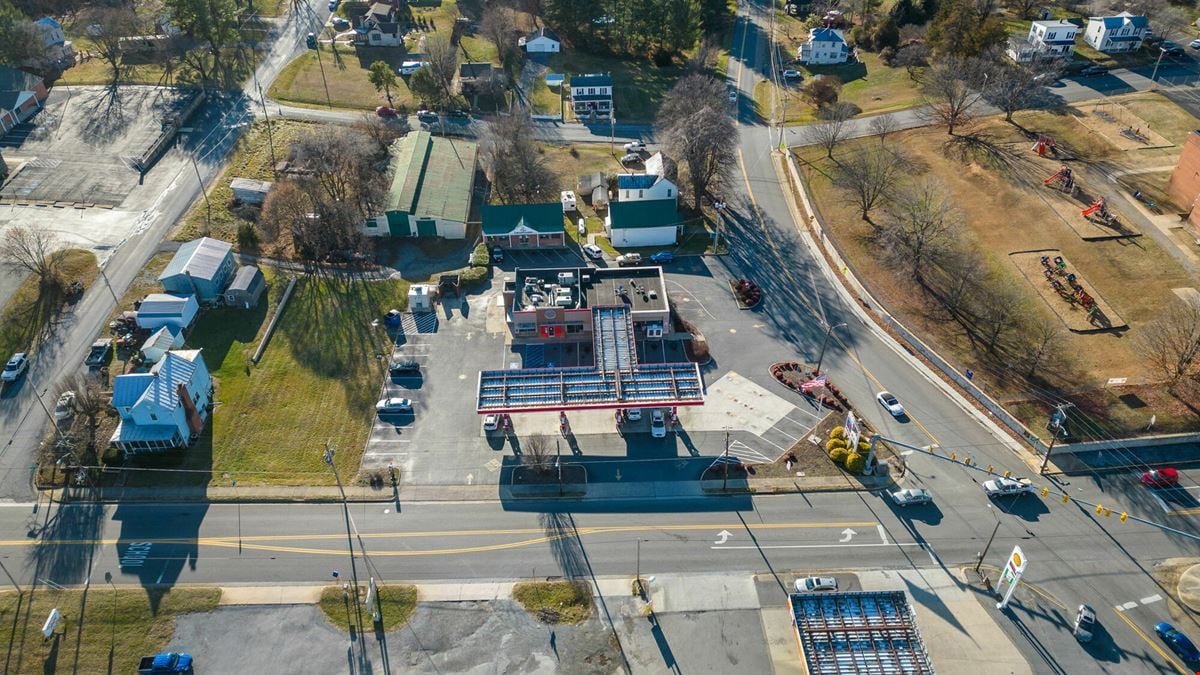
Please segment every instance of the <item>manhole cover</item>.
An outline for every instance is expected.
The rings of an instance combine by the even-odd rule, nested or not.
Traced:
[[[1183,604],[1193,611],[1200,612],[1200,565],[1193,565],[1184,572],[1181,576],[1177,586],[1177,590],[1179,597]]]

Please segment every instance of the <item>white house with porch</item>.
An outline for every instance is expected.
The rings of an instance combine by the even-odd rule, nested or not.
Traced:
[[[1135,15],[1125,11],[1113,16],[1089,17],[1083,41],[1098,51],[1106,53],[1123,52],[1131,52],[1140,49],[1149,25],[1147,17]]]
[[[808,41],[800,46],[798,50],[798,60],[802,63],[810,65],[829,65],[846,63],[850,56],[850,50],[845,40],[842,30],[822,27],[810,29]]]
[[[170,351],[147,372],[119,375],[114,379],[112,404],[121,419],[110,441],[126,455],[167,451],[186,447],[194,437],[202,432],[209,415],[208,410],[213,394],[211,378],[200,350]]]
[[[1038,59],[1052,60],[1070,57],[1074,51],[1076,39],[1080,29],[1077,25],[1069,21],[1059,20],[1032,21],[1029,32],[1023,40],[1017,38],[1010,40],[1006,52],[1011,59],[1019,63],[1025,63]]]

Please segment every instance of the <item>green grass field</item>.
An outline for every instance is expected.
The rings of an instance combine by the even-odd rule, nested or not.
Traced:
[[[350,46],[339,45],[335,51],[329,44],[321,43],[319,63],[316,50],[308,50],[286,66],[271,86],[268,94],[271,98],[288,103],[319,107],[327,106],[326,85],[328,89],[328,100],[334,108],[357,110],[371,110],[388,102],[384,92],[377,92],[367,79],[371,63],[382,59],[395,71],[408,58],[406,48],[364,47],[357,50]],[[403,77],[397,76],[398,82],[392,93],[394,106],[413,109],[416,103]]]
[[[614,104],[618,119],[623,122],[641,121],[652,122],[664,95],[682,75],[684,67],[677,65],[658,67],[650,59],[644,58],[600,55],[571,51],[550,56],[549,64],[551,71],[564,74],[568,82],[571,76],[586,73],[608,72],[612,74],[614,85]]]
[[[545,623],[579,623],[590,616],[592,604],[591,588],[586,583],[574,581],[558,581],[554,582],[525,582],[516,584],[513,589],[513,598],[528,611],[535,614]]]
[[[417,599],[417,588],[411,585],[381,585],[379,589],[379,602],[381,606],[382,626],[385,632],[401,627],[408,621],[416,607]],[[354,615],[354,602],[340,586],[333,586],[323,590],[319,603],[319,606],[331,624],[345,631],[349,632]],[[366,602],[367,588],[359,586],[359,614],[363,625],[369,629],[373,626],[372,609]]]
[[[802,78],[780,88],[769,82],[760,82],[754,89],[755,105],[764,118],[780,118],[786,112],[785,124],[808,124],[817,120],[816,109],[799,96],[800,87],[815,75],[833,75],[842,80],[843,86],[839,101],[852,103],[859,107],[863,116],[906,109],[920,105],[923,99],[916,82],[912,80],[905,68],[893,68],[883,65],[876,53],[860,52],[861,62],[829,66],[793,66],[802,73]],[[786,97],[786,107],[783,102],[778,93]]]
[[[5,360],[13,352],[32,351],[39,338],[52,328],[63,312],[63,298],[61,293],[47,293],[41,289],[38,279],[31,275],[24,280],[0,312],[0,353]],[[88,288],[99,274],[95,255],[89,251],[70,249],[64,252],[60,276],[65,284],[78,279]]]

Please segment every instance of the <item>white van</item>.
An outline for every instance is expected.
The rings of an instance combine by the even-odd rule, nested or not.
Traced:
[[[403,61],[397,72],[401,75],[412,75],[423,66],[427,65],[427,62],[421,61]]]

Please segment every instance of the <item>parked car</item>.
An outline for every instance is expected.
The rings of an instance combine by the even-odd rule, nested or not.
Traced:
[[[89,368],[97,368],[103,366],[108,362],[112,347],[113,341],[111,338],[94,341],[84,362]]]
[[[73,415],[75,411],[76,392],[72,391],[65,391],[59,398],[56,404],[53,415],[55,420],[59,421],[67,419]]]
[[[738,99],[738,93],[737,88],[729,87],[728,91],[727,96],[729,102],[736,102]]]
[[[381,400],[376,403],[376,410],[378,414],[399,413],[412,412],[413,409],[411,400],[404,398],[389,397]]]
[[[673,262],[675,258],[674,254],[670,251],[658,251],[650,256],[651,261],[658,264],[665,264]]]
[[[348,19],[341,17],[333,17],[331,21],[334,28],[339,31],[344,31],[351,28],[351,23]]]
[[[902,405],[894,395],[885,390],[877,393],[876,398],[880,405],[884,407],[889,413],[895,417],[901,417],[906,414]]]
[[[812,576],[808,577],[799,578],[795,580],[795,588],[797,592],[830,591],[837,591],[838,585],[836,578],[832,577],[826,577]]]
[[[629,164],[638,163],[642,161],[642,157],[636,153],[627,153],[619,159],[622,164]]]
[[[403,61],[397,70],[397,74],[404,76],[413,74],[422,67],[427,64],[427,62],[416,60],[411,60],[407,61]]]
[[[1172,487],[1178,484],[1179,475],[1177,469],[1166,467],[1168,468],[1155,469],[1145,472],[1141,475],[1140,479],[1143,485],[1154,488],[1161,488]]]
[[[484,433],[495,431],[499,428],[499,415],[495,414],[489,414],[484,416],[483,427]]]
[[[504,259],[504,253],[503,249],[499,246],[495,246],[492,250],[491,254],[493,262],[502,262]]]
[[[393,108],[386,106],[380,106],[375,109],[376,116],[383,118],[393,118],[397,116],[397,111]]]
[[[419,121],[425,123],[436,123],[439,119],[437,112],[426,110],[417,110],[416,115]]]
[[[1197,40],[1194,40],[1189,43],[1189,47],[1193,49],[1200,49],[1200,39],[1195,39]]]
[[[796,79],[802,77],[800,71],[792,69],[788,69],[783,71],[782,76],[786,79]]]
[[[642,258],[640,254],[636,253],[629,253],[627,254],[619,255],[616,260],[618,266],[636,266],[642,262]]]
[[[393,362],[388,366],[389,374],[395,376],[409,374],[416,374],[420,372],[420,363],[414,359],[407,359]]]
[[[1178,57],[1179,56],[1185,56],[1185,51],[1181,46],[1169,40],[1164,40],[1159,46],[1160,49],[1164,51],[1166,55]]]
[[[638,153],[646,151],[646,144],[640,141],[633,141],[624,144],[623,149],[628,153]]]
[[[1094,610],[1089,606],[1085,604],[1081,604],[1077,610],[1077,615],[1074,622],[1072,632],[1075,638],[1081,642],[1087,642],[1091,640],[1095,631],[1096,621],[1096,616]]]
[[[1155,627],[1155,632],[1167,645],[1172,651],[1189,664],[1200,661],[1200,653],[1190,639],[1167,622],[1160,622]]]
[[[642,418],[642,410],[639,408],[626,408],[625,413],[626,419],[630,421],[640,421]]]
[[[179,673],[191,673],[194,667],[192,655],[185,653],[168,653],[164,652],[151,656],[145,656],[140,658],[137,672],[141,675],[167,675]]]
[[[317,49],[317,38],[315,33],[309,32],[306,36],[306,45],[308,49]]]
[[[1109,69],[1102,66],[1094,66],[1096,65],[1087,67],[1080,71],[1080,74],[1088,77],[1105,75],[1109,73]]]
[[[1015,496],[1033,492],[1034,488],[1031,482],[1027,479],[999,478],[994,480],[983,482],[982,487],[986,495],[991,498],[1006,496]]]
[[[467,109],[457,108],[448,112],[449,116],[462,119],[470,118],[470,113]]]
[[[28,370],[29,360],[26,353],[15,353],[6,363],[2,372],[0,372],[0,382],[7,383],[15,382]]]
[[[584,255],[593,260],[603,260],[603,252],[601,248],[593,244],[586,244],[581,249]]]
[[[913,505],[922,505],[932,503],[933,499],[931,493],[925,489],[911,489],[904,489],[889,493],[892,500],[897,506],[903,507]]]
[[[336,11],[339,4],[340,0],[328,0],[328,8],[330,12]]]
[[[650,424],[652,438],[664,438],[666,435],[665,413],[660,409],[654,409],[651,415],[651,426]]]

